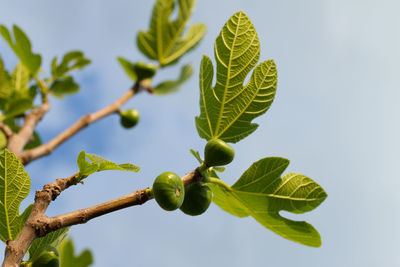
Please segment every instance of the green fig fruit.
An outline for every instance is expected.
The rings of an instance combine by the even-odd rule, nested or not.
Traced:
[[[185,190],[185,195],[184,200],[180,208],[181,211],[188,215],[195,216],[199,215],[203,213],[207,210],[210,205],[212,198],[212,193],[209,187],[200,183],[195,183],[188,186]]]
[[[152,64],[143,62],[142,61],[138,61],[133,65],[133,69],[137,76],[139,81],[146,79],[152,78],[155,74],[157,70],[157,67]]]
[[[204,154],[205,159],[204,160],[205,164],[210,167],[215,166],[220,166],[229,164],[233,160],[234,156],[234,151],[232,147],[223,141],[219,139],[210,139],[207,143],[205,147]]]
[[[176,174],[172,172],[165,172],[157,176],[153,184],[153,194],[158,204],[164,209],[168,211],[176,210],[182,205],[184,198],[185,192],[184,185],[180,177]]]
[[[135,126],[138,122],[140,117],[139,114],[138,110],[134,109],[128,109],[130,110],[125,110],[127,111],[120,112],[120,119],[121,125],[125,128],[131,128]]]

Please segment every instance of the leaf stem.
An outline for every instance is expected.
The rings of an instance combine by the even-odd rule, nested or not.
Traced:
[[[221,179],[210,177],[209,180],[210,184],[211,183],[217,184],[221,186],[228,191],[232,191],[232,188],[223,181]]]

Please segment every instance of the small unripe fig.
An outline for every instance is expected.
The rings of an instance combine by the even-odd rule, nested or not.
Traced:
[[[170,211],[178,209],[182,205],[184,198],[185,192],[184,185],[180,177],[176,174],[172,172],[165,172],[157,176],[153,184],[153,188],[152,188],[155,199],[160,206],[165,210]]]
[[[58,267],[60,266],[59,259],[58,255],[53,251],[50,251],[44,250],[36,257],[32,263],[31,267]]]
[[[137,76],[139,81],[146,79],[152,78],[155,74],[157,70],[157,67],[152,64],[143,62],[142,61],[138,61],[133,65],[133,69]]]
[[[181,211],[188,215],[195,216],[199,215],[203,213],[207,210],[210,205],[212,198],[212,193],[209,187],[204,185],[201,183],[195,183],[188,186],[185,191],[185,195],[184,200],[180,208]]]
[[[233,160],[234,156],[234,151],[232,147],[223,141],[219,139],[210,139],[207,143],[205,147],[204,154],[205,159],[204,161],[206,165],[210,167],[215,166],[220,166],[229,164]]]
[[[135,126],[138,123],[139,119],[139,114],[138,110],[134,109],[130,109],[122,112],[120,112],[120,119],[121,125],[125,128],[131,128]]]

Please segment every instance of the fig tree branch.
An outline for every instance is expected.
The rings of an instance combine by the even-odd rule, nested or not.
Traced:
[[[127,92],[121,97],[113,103],[93,113],[86,115],[82,117],[72,125],[48,142],[39,146],[38,147],[21,152],[21,149],[16,154],[20,159],[24,165],[25,165],[34,160],[49,154],[53,152],[55,148],[56,148],[83,129],[93,123],[105,117],[118,111],[122,106],[126,102],[136,93],[143,89],[149,90],[147,84],[143,83],[135,83],[131,90]]]
[[[122,209],[137,205],[143,204],[153,198],[150,188],[133,191],[129,194],[91,207],[52,217],[47,217],[45,213],[52,200],[53,201],[66,189],[72,185],[75,185],[80,182],[76,179],[78,173],[70,177],[62,179],[57,179],[53,182],[45,185],[42,190],[36,192],[34,205],[32,211],[18,237],[14,240],[9,240],[6,247],[5,256],[2,267],[18,267],[29,247],[35,239],[44,236],[49,233],[65,227],[85,223],[94,218]],[[199,181],[202,177],[199,171],[196,169],[181,177],[185,185]]]

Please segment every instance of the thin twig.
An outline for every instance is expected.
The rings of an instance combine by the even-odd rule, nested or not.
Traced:
[[[47,217],[45,213],[50,203],[56,199],[62,192],[69,187],[78,183],[76,174],[72,176],[64,179],[58,179],[51,183],[44,186],[42,190],[36,192],[34,205],[32,211],[18,237],[14,240],[9,240],[6,247],[5,256],[2,267],[18,267],[29,247],[35,239],[44,236],[49,233],[69,226],[85,223],[92,219],[118,210],[137,205],[143,204],[153,198],[150,188],[135,191],[122,197],[96,205],[91,207],[52,217]],[[202,175],[196,169],[183,176],[182,179],[185,185],[199,181]]]
[[[139,91],[139,89],[143,88],[140,83],[136,83],[132,88],[121,97],[113,103],[93,113],[85,115],[72,125],[48,142],[39,146],[35,148],[24,151],[17,154],[23,164],[27,164],[31,161],[49,154],[53,152],[55,148],[63,143],[83,129],[89,125],[105,117],[118,111],[124,103],[128,101],[133,95]]]

